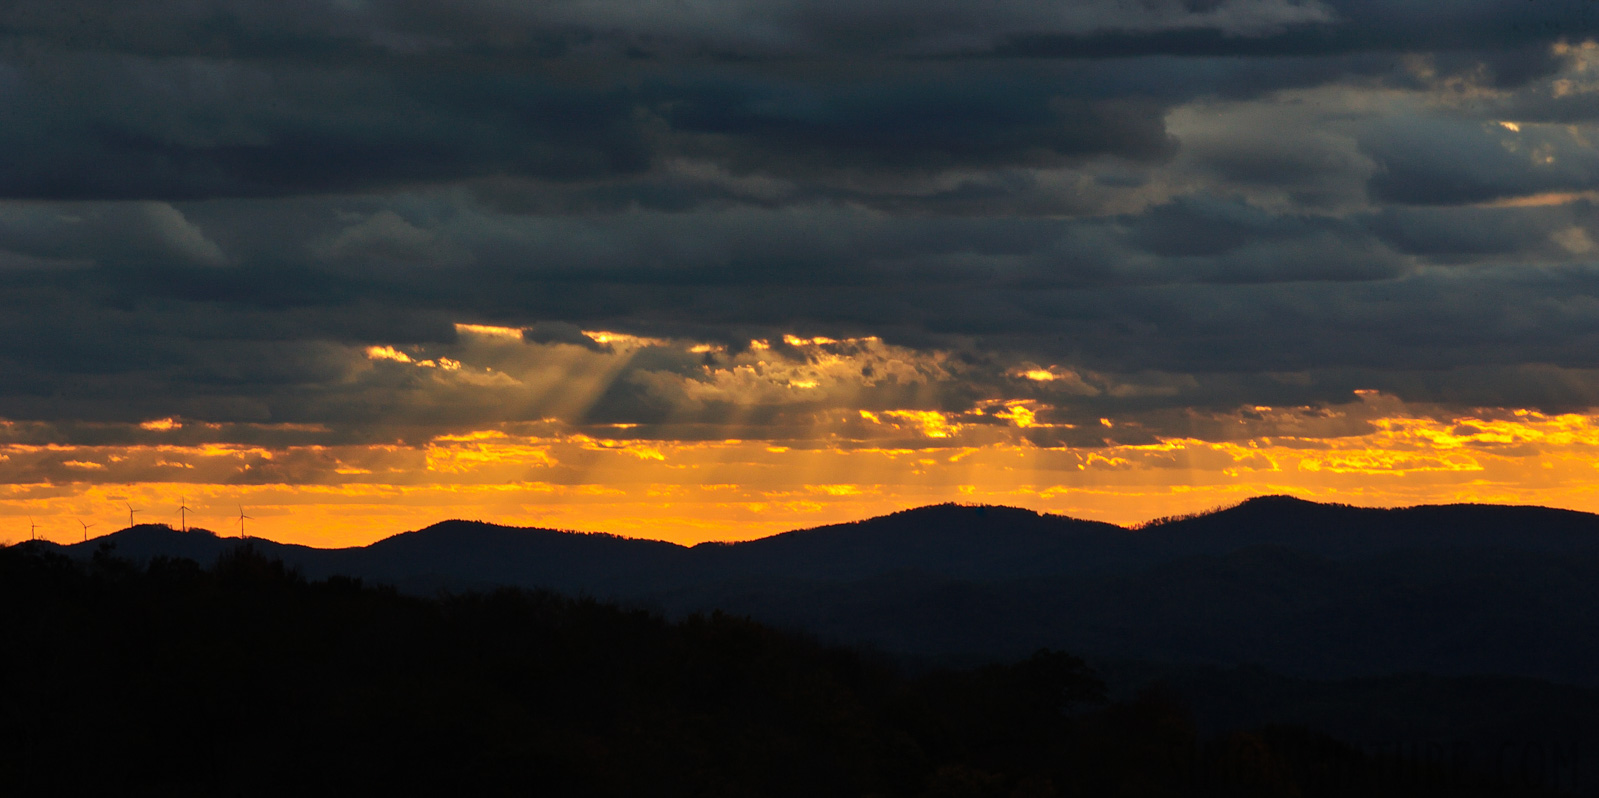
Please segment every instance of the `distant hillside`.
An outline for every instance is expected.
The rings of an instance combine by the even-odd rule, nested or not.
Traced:
[[[1225,553],[1249,546],[1273,545],[1331,557],[1352,557],[1405,549],[1500,549],[1541,552],[1599,552],[1599,515],[1544,507],[1476,504],[1441,505],[1388,509],[1314,503],[1287,496],[1269,496],[1252,499],[1229,509],[1146,526],[1139,534],[1146,548],[1170,556]]]
[[[967,669],[905,669],[875,654],[837,647],[722,613],[677,619],[541,591],[506,590],[423,599],[345,579],[307,580],[249,549],[232,550],[207,569],[186,560],[154,558],[143,568],[103,555],[82,563],[29,545],[0,550],[0,684],[0,784],[4,795],[266,796],[337,795],[769,796],[775,798],[826,796],[1205,796],[1247,798],[1554,798],[1586,789],[1591,736],[1553,745],[1535,773],[1520,755],[1507,768],[1502,732],[1568,730],[1597,706],[1591,692],[1506,682],[1430,680],[1330,685],[1201,673],[1220,687],[1250,686],[1313,715],[1317,696],[1329,694],[1361,704],[1325,717],[1355,734],[1356,747],[1303,725],[1284,727],[1246,717],[1244,728],[1208,730],[1195,725],[1180,695],[1148,690],[1107,700],[1105,684],[1080,658],[1055,650]],[[1416,691],[1461,699],[1478,713],[1524,695],[1534,699],[1493,728],[1472,730],[1481,751],[1463,759],[1434,757],[1427,749],[1374,749],[1358,736],[1375,714],[1391,709],[1423,725],[1456,722],[1462,713],[1438,715],[1405,696]],[[1203,701],[1217,691],[1191,680]]]
[[[973,658],[1022,655],[1044,644],[1095,656],[1219,665],[1254,663],[1300,677],[1335,678],[1415,671],[1449,674],[1497,673],[1599,685],[1599,637],[1591,633],[1599,614],[1599,516],[1545,508],[1473,505],[1367,509],[1264,496],[1225,510],[1131,529],[1005,507],[931,506],[858,522],[797,531],[745,543],[683,545],[452,520],[356,549],[321,550],[254,540],[253,546],[317,579],[339,573],[389,583],[416,594],[507,584],[654,605],[675,614],[719,607],[853,643],[922,656]],[[104,543],[135,561],[163,554],[210,563],[238,541],[145,525],[63,550],[84,558]]]

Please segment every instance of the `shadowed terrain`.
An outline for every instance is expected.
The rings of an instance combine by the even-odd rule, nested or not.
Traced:
[[[315,578],[350,575],[417,593],[508,585],[625,601],[678,615],[715,609],[737,612],[844,643],[868,644],[889,652],[964,662],[1023,655],[1044,644],[1096,657],[1226,666],[1249,663],[1304,678],[1345,678],[1413,671],[1455,675],[1503,674],[1599,686],[1599,640],[1590,632],[1599,613],[1599,516],[1544,508],[1465,505],[1384,510],[1317,504],[1284,497],[1262,497],[1226,510],[1129,529],[1005,507],[931,506],[855,523],[798,531],[742,543],[682,547],[670,543],[449,521],[360,548],[327,551],[253,540],[255,547]],[[181,556],[208,563],[237,544],[233,539],[146,525],[63,550],[82,559],[104,543],[137,563],[155,556]]]
[[[1490,762],[1438,762],[1419,751],[1365,751],[1305,726],[1263,725],[1236,731],[1203,731],[1177,693],[1154,689],[1107,701],[1104,684],[1080,659],[1055,650],[967,669],[911,667],[722,613],[668,620],[654,613],[513,588],[424,599],[342,577],[310,581],[251,547],[233,548],[207,569],[189,560],[153,557],[142,567],[102,551],[83,563],[25,544],[0,550],[0,685],[0,782],[8,795],[540,794],[586,796],[1048,796],[1085,795],[1300,796],[1540,796],[1565,782],[1496,771]]]

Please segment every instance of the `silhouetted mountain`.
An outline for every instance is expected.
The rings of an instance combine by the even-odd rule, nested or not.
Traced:
[[[670,543],[597,534],[507,527],[476,522],[446,521],[419,531],[393,536],[364,548],[333,551],[327,561],[307,560],[307,572],[319,575],[350,573],[387,582],[429,582],[445,585],[513,585],[549,589],[566,593],[629,594],[666,587],[691,567],[689,549]]]
[[[1006,507],[944,504],[913,509],[863,521],[796,531],[736,544],[700,544],[692,550],[711,574],[747,578],[854,580],[897,571],[916,571],[971,580],[1000,580],[1078,572],[1131,563],[1127,555],[1136,534],[1118,526]]]
[[[60,550],[78,559],[87,559],[104,547],[110,547],[121,558],[142,564],[156,557],[181,558],[208,564],[216,562],[219,557],[246,542],[275,558],[288,562],[315,561],[336,551],[282,543],[256,538],[222,537],[211,531],[197,527],[181,532],[163,524],[139,524],[99,538],[63,546],[40,542],[43,546]]]
[[[506,584],[647,604],[677,615],[712,609],[735,611],[844,642],[870,644],[891,652],[969,660],[1022,655],[1044,644],[1102,657],[1224,665],[1254,663],[1301,677],[1335,678],[1415,671],[1449,674],[1497,673],[1599,685],[1599,639],[1590,632],[1599,613],[1599,516],[1535,507],[1459,505],[1388,510],[1317,504],[1284,497],[1261,497],[1226,510],[1131,529],[1010,508],[938,505],[858,522],[797,531],[743,543],[685,547],[663,542],[449,521],[360,548],[329,550],[256,542],[260,550],[317,579],[342,574],[388,583],[419,594]],[[235,544],[202,531],[183,533],[142,525],[65,550],[83,558],[104,543],[136,561],[164,554],[208,562]]]
[[[1407,548],[1440,549],[1502,549],[1545,552],[1599,552],[1599,515],[1534,506],[1465,504],[1386,509],[1315,503],[1287,496],[1266,496],[1252,499],[1232,508],[1148,525],[1139,532],[1144,548],[1172,557],[1209,553],[1224,553],[1250,546],[1273,545],[1331,557],[1354,557]]]
[[[1352,558],[1399,550],[1485,549],[1556,553],[1599,553],[1599,515],[1537,507],[1461,505],[1376,509],[1314,503],[1283,496],[1267,496],[1221,511],[1159,522],[1136,529],[1007,507],[945,504],[918,508],[862,521],[800,530],[740,543],[705,543],[692,548],[656,541],[452,520],[353,549],[324,550],[251,539],[262,549],[313,572],[346,567],[399,579],[432,575],[443,579],[604,592],[738,579],[854,580],[899,571],[913,571],[959,579],[989,581],[1135,570],[1197,555],[1226,554],[1249,547],[1272,546],[1334,558]],[[108,542],[121,554],[135,560],[161,554],[207,561],[238,542],[198,528],[182,534],[163,525],[140,525],[91,541],[61,547],[81,558]]]

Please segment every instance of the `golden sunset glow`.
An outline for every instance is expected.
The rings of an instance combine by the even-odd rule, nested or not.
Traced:
[[[1076,425],[1045,421],[1052,408],[1035,400],[991,400],[961,412],[895,408],[818,413],[803,434],[761,441],[730,437],[692,440],[628,437],[637,424],[585,430],[551,419],[442,434],[417,443],[302,445],[159,442],[194,427],[169,417],[132,425],[153,440],[135,445],[0,445],[0,510],[10,521],[9,539],[23,539],[31,517],[46,538],[66,543],[83,537],[80,519],[102,535],[125,526],[125,503],[144,509],[140,522],[178,524],[178,505],[187,503],[189,524],[236,536],[242,507],[248,535],[324,547],[359,545],[448,518],[471,518],[505,524],[597,531],[682,542],[745,539],[947,501],[1011,505],[1125,524],[1203,510],[1270,493],[1372,506],[1459,502],[1531,503],[1599,511],[1599,416],[1496,409],[1445,418],[1373,391],[1361,391],[1351,404],[1321,408],[1250,407],[1203,419],[1204,436],[1063,443],[1038,436],[1079,431]],[[776,385],[792,381],[789,369],[755,372]],[[1102,418],[1098,434],[1118,436],[1130,427]],[[15,438],[25,425],[3,426]]]
[[[175,524],[178,505],[189,506],[188,524],[237,535],[242,511],[247,535],[324,547],[358,545],[450,518],[652,537],[684,543],[745,539],[947,501],[1005,504],[1127,524],[1215,507],[1269,492],[1373,506],[1464,501],[1523,502],[1599,510],[1592,479],[1599,464],[1599,416],[1491,409],[1460,416],[1362,389],[1342,405],[1287,408],[1251,405],[1226,414],[1186,411],[1183,437],[1152,432],[1138,417],[1112,418],[1071,409],[1083,399],[1160,391],[1158,374],[1131,380],[1055,366],[1025,366],[1010,373],[1021,395],[983,397],[954,410],[935,406],[941,386],[961,379],[969,367],[947,352],[898,349],[877,338],[782,337],[786,351],[755,340],[739,355],[705,343],[586,331],[587,344],[528,344],[517,329],[460,324],[458,344],[443,348],[374,345],[349,353],[353,375],[404,380],[398,395],[424,408],[442,403],[522,408],[534,421],[495,421],[380,443],[339,440],[338,428],[316,424],[217,424],[166,416],[128,425],[132,444],[27,443],[57,434],[41,423],[0,423],[0,509],[20,531],[29,517],[48,538],[66,542],[83,537],[82,522],[111,533],[129,502],[145,510],[142,521]],[[581,420],[618,383],[674,409],[653,423]]]
[[[453,326],[459,334],[478,335],[502,338],[514,341],[521,341],[523,332],[518,328],[511,328],[487,325],[457,323]]]

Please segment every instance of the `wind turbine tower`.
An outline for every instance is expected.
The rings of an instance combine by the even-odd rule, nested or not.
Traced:
[[[30,540],[36,541],[39,539],[36,531],[38,526],[30,516]]]
[[[87,529],[97,525],[97,523],[84,523],[80,517],[79,522],[83,529],[83,540],[87,542]]]
[[[245,514],[241,504],[240,509],[239,518],[240,538],[243,539],[246,537],[245,532],[245,526],[244,522],[246,519],[253,520],[253,517],[248,516]]]
[[[129,512],[130,523],[129,526],[130,528],[135,525],[134,514],[141,511],[131,507],[131,504],[124,503]]]
[[[180,497],[180,531],[187,532],[186,521],[186,512],[192,510],[186,507],[186,497]]]

